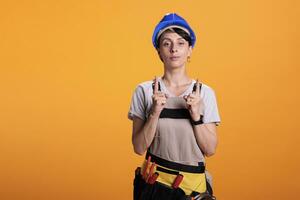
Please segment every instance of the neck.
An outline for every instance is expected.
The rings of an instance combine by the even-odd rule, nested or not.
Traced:
[[[176,69],[168,70],[170,69],[165,67],[164,70],[164,74],[162,78],[167,85],[177,87],[175,86],[179,86],[187,84],[191,82],[191,79],[189,78],[185,69],[185,67],[181,67]]]

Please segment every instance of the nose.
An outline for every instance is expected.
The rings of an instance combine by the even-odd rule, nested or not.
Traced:
[[[177,52],[177,48],[176,45],[172,44],[170,49],[171,53]]]

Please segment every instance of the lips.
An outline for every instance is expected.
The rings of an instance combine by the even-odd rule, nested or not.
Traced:
[[[171,55],[170,60],[175,61],[173,60],[177,60],[181,57],[179,56],[172,56]]]

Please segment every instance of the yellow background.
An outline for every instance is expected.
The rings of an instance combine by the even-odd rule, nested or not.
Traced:
[[[208,159],[208,170],[213,173],[215,194],[221,200],[244,200],[253,199],[260,200],[299,199],[300,180],[299,171],[300,166],[299,129],[299,49],[299,3],[295,0],[280,1],[276,0],[178,1],[88,1],[68,0],[20,1],[13,0],[0,2],[0,200],[72,200],[131,199],[134,169],[144,159],[133,153],[131,142],[131,122],[126,118],[132,93],[137,84],[162,74],[162,65],[151,43],[151,38],[154,27],[166,12],[176,12],[183,16],[193,28],[197,35],[197,41],[188,70],[190,75],[211,86],[216,92],[222,122],[218,129],[219,143],[216,155]]]

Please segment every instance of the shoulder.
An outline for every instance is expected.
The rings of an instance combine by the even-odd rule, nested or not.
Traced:
[[[148,81],[141,82],[138,84],[137,84],[136,88],[136,92],[147,94],[148,93],[152,93],[153,91],[152,85],[153,81],[152,80],[148,80]]]
[[[201,93],[200,95],[203,100],[205,104],[211,104],[215,102],[216,101],[216,97],[215,90],[210,86],[206,84],[202,83]]]
[[[204,98],[205,98],[209,96],[214,96],[214,92],[215,93],[213,88],[209,85],[206,83],[198,81],[201,83],[201,87],[200,96]],[[195,82],[197,81],[193,79],[192,82],[193,80],[193,84],[197,83]]]
[[[140,82],[137,86],[137,87],[141,87],[146,89],[150,87],[151,89],[152,87],[152,85],[153,81],[151,80],[147,80],[149,81]]]
[[[202,83],[201,91],[202,90],[205,96],[205,94],[211,95],[215,93],[214,89],[210,86],[204,83]]]

